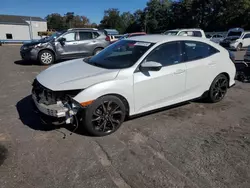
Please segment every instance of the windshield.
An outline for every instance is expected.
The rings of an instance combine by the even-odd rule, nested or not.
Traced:
[[[227,37],[236,36],[240,37],[242,33],[243,32],[237,31],[230,31],[227,36]]]
[[[126,34],[122,36],[118,39],[120,40],[124,39],[128,37],[128,34]]]
[[[40,39],[40,42],[46,41],[47,42],[57,38],[63,33],[61,32],[56,32],[51,35],[51,36],[43,38],[44,39]]]
[[[108,69],[121,69],[130,67],[136,63],[140,57],[142,57],[144,53],[154,45],[153,43],[147,42],[142,42],[130,40],[121,40],[111,45],[103,50],[98,54],[90,58],[88,58],[84,59],[85,62],[92,65]]]
[[[171,35],[169,36],[177,35],[178,31],[167,31],[163,33],[166,35]]]

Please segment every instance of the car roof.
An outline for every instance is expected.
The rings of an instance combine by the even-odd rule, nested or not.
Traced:
[[[182,28],[184,29],[180,29],[168,30],[169,31],[183,31],[181,30],[190,31],[202,31],[202,29],[194,28],[186,28],[188,29]]]
[[[128,38],[124,40],[133,40],[137,41],[146,42],[154,43],[163,42],[179,40],[192,40],[204,42],[210,41],[208,39],[200,37],[196,37],[180,36],[171,36],[159,34],[152,34],[150,35],[146,35],[136,36],[132,38]]]

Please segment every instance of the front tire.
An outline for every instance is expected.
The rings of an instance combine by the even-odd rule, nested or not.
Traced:
[[[90,106],[88,106],[85,113],[85,117],[83,119],[83,125],[84,127],[88,132],[89,133],[94,136],[105,136],[110,134],[113,133],[118,130],[121,125],[124,121],[126,114],[126,109],[124,103],[118,97],[109,95],[111,96],[106,96],[99,98],[93,102]]]
[[[208,101],[212,103],[216,103],[222,100],[225,96],[226,95],[229,83],[229,81],[227,77],[225,75],[221,74],[215,78],[210,87],[208,94]]]
[[[47,50],[44,50],[40,52],[38,58],[39,62],[43,65],[50,65],[54,63],[54,59],[55,59],[54,55],[51,51]]]

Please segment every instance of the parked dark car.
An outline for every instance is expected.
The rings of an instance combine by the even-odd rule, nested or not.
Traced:
[[[80,58],[82,57],[94,55],[98,53],[103,49],[111,43],[107,38],[106,34],[98,29],[86,28],[74,28],[65,31],[57,32],[50,36],[35,42],[26,43],[21,47],[20,52],[22,59],[29,60],[38,60],[41,64],[46,65],[53,64],[56,60],[67,59]]]

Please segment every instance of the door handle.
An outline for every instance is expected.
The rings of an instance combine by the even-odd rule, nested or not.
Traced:
[[[180,74],[185,72],[185,70],[183,69],[179,69],[175,72],[173,73],[176,74]]]
[[[72,44],[79,44],[76,42],[74,43]]]

